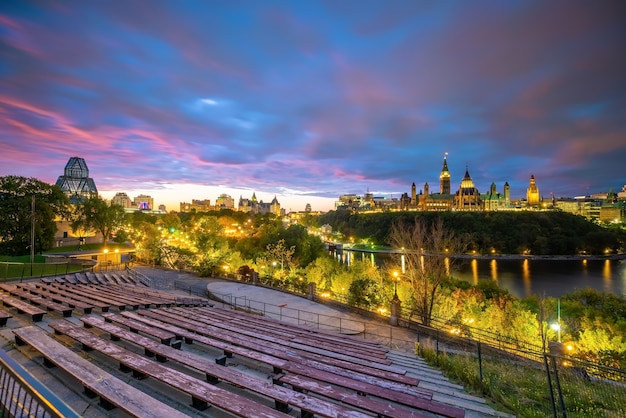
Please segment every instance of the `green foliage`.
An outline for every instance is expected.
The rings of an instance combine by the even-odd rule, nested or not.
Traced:
[[[382,302],[380,286],[378,282],[368,278],[363,278],[359,279],[353,280],[349,288],[348,295],[348,304],[359,307],[368,308],[379,306]]]
[[[518,254],[526,252],[536,255],[564,255],[577,254],[584,250],[589,254],[605,254],[607,249],[613,254],[623,248],[626,242],[626,232],[616,228],[606,228],[589,221],[583,217],[561,212],[532,212],[418,212],[418,217],[431,224],[437,219],[442,219],[445,228],[453,231],[457,236],[471,239],[470,249],[485,254],[494,251],[501,254]],[[319,225],[328,224],[347,237],[354,237],[356,242],[367,238],[377,245],[389,244],[389,232],[394,222],[406,223],[416,216],[414,212],[397,212],[362,214],[339,210],[329,212],[316,219]]]
[[[111,205],[98,196],[94,196],[77,203],[75,209],[71,225],[73,231],[94,231],[98,232],[102,235],[103,243],[107,243],[111,237],[112,233],[125,223],[125,213],[123,207],[115,204]]]
[[[30,253],[31,233],[31,219],[32,197],[35,201],[35,252],[39,253],[51,247],[56,229],[55,217],[65,215],[68,199],[57,186],[52,186],[37,179],[14,176],[0,177],[0,232],[0,253],[8,255],[21,255]]]

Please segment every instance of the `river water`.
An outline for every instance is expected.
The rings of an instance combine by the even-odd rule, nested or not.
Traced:
[[[514,296],[521,298],[533,295],[559,297],[566,293],[581,289],[590,288],[603,292],[626,296],[626,260],[587,260],[575,259],[569,260],[521,259],[503,259],[475,258],[461,260],[460,270],[452,273],[455,278],[465,280],[473,284],[477,284],[479,280],[491,280],[497,283],[499,287],[507,290]],[[401,266],[401,260],[399,254],[377,253],[370,253],[348,250],[344,250],[342,258],[345,262],[349,259],[365,259],[380,265],[384,265],[384,260],[394,259]]]

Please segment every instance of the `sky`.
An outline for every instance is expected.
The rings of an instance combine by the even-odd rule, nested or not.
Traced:
[[[508,181],[512,197],[524,197],[532,174],[543,197],[570,197],[621,190],[626,183],[626,3],[619,1],[427,1],[411,0],[185,1],[57,1],[4,0],[0,2],[0,176],[19,175],[54,183],[71,156],[84,157],[101,196],[109,199],[117,192],[151,195],[169,210],[178,210],[179,202],[205,198],[214,202],[221,193],[269,201],[276,196],[285,210],[303,210],[308,202],[314,210],[331,210],[339,195],[351,193],[397,198],[415,183],[419,192],[427,181],[436,193],[445,152],[453,191],[458,188],[467,168],[479,192],[487,192],[493,181],[500,193]]]

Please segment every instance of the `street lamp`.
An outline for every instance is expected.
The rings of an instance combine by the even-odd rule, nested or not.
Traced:
[[[398,273],[399,272],[395,271],[393,272],[394,282],[394,299],[398,299],[397,291]]]

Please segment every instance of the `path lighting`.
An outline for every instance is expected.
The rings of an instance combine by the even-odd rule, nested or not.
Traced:
[[[394,298],[396,299],[398,298],[397,291],[398,276],[398,272],[396,271],[393,272],[394,282]]]
[[[555,331],[557,332],[557,339],[559,343],[561,341],[560,334],[561,328],[559,323],[553,323],[552,325],[551,323],[551,328]]]

